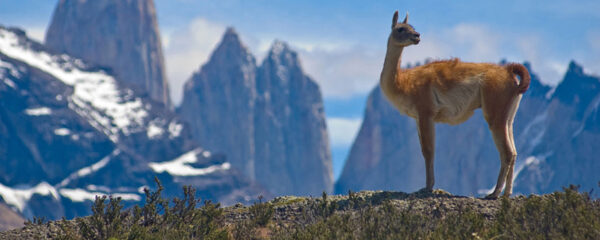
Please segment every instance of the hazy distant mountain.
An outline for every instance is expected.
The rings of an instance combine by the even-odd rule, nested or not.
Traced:
[[[332,187],[331,158],[329,150],[322,99],[319,88],[314,81],[304,74],[296,54],[283,42],[275,42],[261,66],[257,68],[254,57],[242,43],[234,30],[230,28],[226,32],[210,59],[185,85],[183,102],[177,111],[183,119],[189,122],[195,136],[201,145],[218,152],[226,152],[234,167],[235,165],[251,178],[255,179],[275,195],[290,194],[302,195],[319,194],[324,190],[329,192]]]
[[[90,63],[111,68],[113,73],[121,80],[143,90],[148,93],[152,99],[170,106],[170,101],[160,35],[158,27],[155,8],[153,0],[59,0],[46,34],[46,45],[54,50],[65,53]]]
[[[118,80],[101,69],[64,54],[55,54],[39,44],[28,39],[22,31],[0,27],[0,195],[3,201],[27,217],[42,216],[53,218],[87,215],[91,212],[89,206],[96,194],[111,194],[122,197],[129,204],[138,202],[143,198],[142,189],[147,186],[155,187],[153,179],[156,174],[166,187],[168,195],[180,194],[181,185],[192,185],[198,189],[199,197],[220,201],[225,204],[249,201],[266,192],[235,170],[223,155],[212,153],[203,149],[192,140],[189,128],[164,106],[121,85]]]
[[[598,104],[600,100],[600,78],[586,75],[578,65],[572,62],[563,81],[554,90],[542,84],[536,75],[532,73],[532,81],[529,90],[524,94],[515,121],[515,139],[519,156],[515,168],[515,193],[547,193],[572,184],[580,184],[583,190],[592,189],[600,180],[600,162],[596,151],[600,146],[600,119],[598,113]],[[349,190],[380,189],[414,191],[425,186],[424,163],[421,153],[414,119],[402,115],[390,105],[377,86],[370,94],[363,123],[351,150],[348,160],[341,176],[336,185],[336,192],[341,193]],[[461,125],[453,126],[442,124],[436,124],[436,157],[435,162],[436,188],[442,188],[455,194],[472,195],[481,194],[494,186],[500,166],[498,154],[486,124],[479,109],[473,117]]]
[[[526,135],[530,140],[522,147],[525,151],[522,159],[525,159],[525,164],[517,179],[517,190],[523,192],[546,193],[571,184],[581,185],[582,190],[588,191],[594,188],[598,191],[600,182],[600,157],[599,153],[600,145],[600,77],[585,74],[582,67],[571,61],[563,79],[556,88],[548,100],[548,104],[544,111],[531,121],[526,121],[526,127],[521,133],[525,135],[525,129],[536,134]],[[529,111],[527,108],[521,111]]]

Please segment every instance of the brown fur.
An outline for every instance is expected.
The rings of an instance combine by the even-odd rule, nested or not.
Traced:
[[[482,108],[484,117],[488,123],[501,158],[502,164],[495,191],[487,197],[497,198],[506,182],[505,196],[509,196],[512,192],[512,175],[516,158],[516,152],[512,128],[514,118],[522,94],[527,90],[530,80],[529,73],[523,65],[511,63],[505,66],[486,63],[472,63],[462,62],[458,59],[437,61],[421,66],[405,70],[400,69],[400,57],[404,47],[416,44],[420,41],[420,35],[408,22],[408,14],[403,23],[397,23],[398,11],[393,18],[392,30],[388,42],[388,48],[384,65],[381,76],[380,85],[386,97],[400,112],[416,119],[418,127],[421,146],[426,166],[426,190],[432,190],[434,183],[433,167],[435,134],[435,122],[454,124],[462,123],[472,116],[475,109]],[[520,76],[520,82],[515,76]]]

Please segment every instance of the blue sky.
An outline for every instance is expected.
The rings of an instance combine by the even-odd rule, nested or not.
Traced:
[[[569,61],[573,59],[582,64],[587,72],[598,75],[600,71],[600,0],[568,1],[512,1],[366,1],[348,0],[344,1],[222,0],[155,0],[167,64],[167,71],[174,101],[179,103],[183,82],[205,62],[227,25],[235,27],[245,43],[260,61],[274,39],[284,40],[299,52],[305,71],[319,83],[324,96],[334,160],[334,171],[336,178],[342,168],[347,152],[360,125],[367,94],[377,83],[383,60],[386,41],[393,11],[410,12],[410,22],[422,35],[422,43],[404,50],[403,63],[413,63],[427,58],[438,59],[458,57],[466,61],[498,62],[501,58],[517,62],[530,61],[534,70],[546,84],[554,85],[560,80]],[[56,1],[44,0],[0,0],[0,24],[25,28],[35,38],[42,39]]]

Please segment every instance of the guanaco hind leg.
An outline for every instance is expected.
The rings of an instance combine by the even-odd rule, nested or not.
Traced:
[[[507,179],[508,173],[510,169],[516,158],[516,152],[513,151],[511,143],[508,124],[504,124],[500,126],[491,126],[490,129],[492,133],[493,138],[499,153],[501,162],[501,167],[498,178],[497,183],[494,190],[487,198],[497,198],[500,194],[504,186]]]
[[[508,128],[509,137],[512,153],[514,153],[515,157],[511,163],[509,167],[507,176],[506,181],[506,186],[504,190],[504,196],[508,197],[512,194],[513,184],[513,180],[514,167],[516,160],[516,155],[517,153],[514,139],[513,130],[513,125],[515,116],[521,99],[522,95],[518,95],[513,101],[509,113],[508,124]]]

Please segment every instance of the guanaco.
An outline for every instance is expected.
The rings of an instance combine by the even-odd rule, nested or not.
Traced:
[[[454,125],[462,123],[471,117],[476,109],[481,108],[490,130],[501,160],[501,168],[494,191],[485,197],[494,199],[499,196],[505,184],[504,195],[509,197],[512,193],[514,164],[517,156],[513,134],[513,123],[516,112],[523,93],[529,88],[530,76],[527,70],[523,65],[514,63],[503,65],[484,63],[474,63],[462,62],[457,59],[438,61],[409,69],[401,69],[400,65],[402,52],[405,47],[412,45],[417,45],[420,41],[420,35],[408,22],[408,12],[402,23],[398,23],[398,10],[393,15],[392,31],[389,36],[384,64],[380,79],[380,86],[388,101],[403,114],[410,116],[416,120],[422,153],[425,160],[426,174],[426,187],[421,191],[432,191],[434,184],[434,165],[435,123],[439,122]]]

